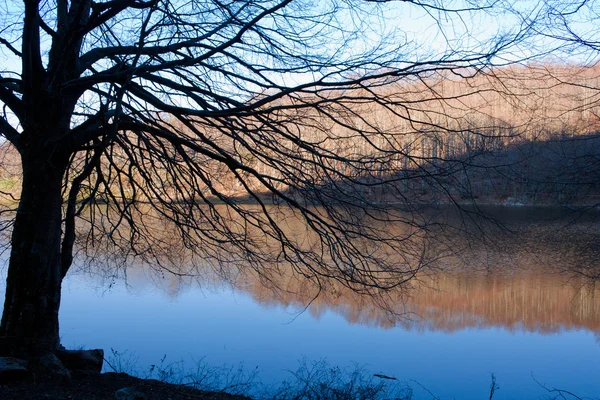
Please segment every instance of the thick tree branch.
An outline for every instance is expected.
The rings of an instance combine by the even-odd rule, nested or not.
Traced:
[[[15,89],[21,90],[21,82],[17,80],[13,79],[0,78],[0,101],[7,105],[15,114],[18,118],[22,118],[24,115],[24,106],[23,101],[14,94]]]
[[[156,0],[145,1],[131,0],[114,0],[112,1],[104,2],[100,3],[92,2],[91,7],[92,13],[87,23],[77,34],[82,36],[105,23],[115,17],[123,11],[129,8],[141,10],[152,7],[156,2]]]
[[[82,184],[86,179],[88,179],[94,170],[99,167],[100,158],[108,140],[98,143],[98,148],[95,149],[91,158],[86,164],[82,172],[72,180],[67,200],[66,214],[64,220],[65,226],[62,243],[61,252],[61,269],[63,278],[67,273],[73,261],[73,250],[76,233],[76,223],[75,219],[76,215],[76,207]]]
[[[25,11],[22,42],[22,79],[24,87],[24,94],[26,97],[37,96],[33,92],[40,89],[46,74],[43,67],[39,31],[41,20],[38,8],[39,4],[39,0],[25,0]]]
[[[4,136],[8,140],[18,149],[20,148],[19,136],[19,132],[10,125],[4,118],[0,116],[0,134]]]

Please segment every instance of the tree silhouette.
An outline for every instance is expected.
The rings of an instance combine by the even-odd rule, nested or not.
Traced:
[[[528,27],[518,24],[510,30],[492,33],[480,26],[500,12],[497,1],[412,1],[194,0],[29,0],[5,3],[0,30],[0,48],[7,60],[0,74],[0,134],[16,148],[21,158],[22,184],[18,209],[10,224],[12,235],[5,301],[0,331],[2,353],[30,357],[55,352],[59,344],[58,314],[62,282],[78,248],[90,252],[99,242],[127,261],[137,257],[169,269],[164,255],[178,243],[216,268],[253,267],[265,280],[285,264],[317,284],[330,277],[357,291],[373,294],[405,283],[432,260],[424,251],[435,227],[420,210],[422,204],[439,198],[454,202],[453,186],[468,187],[468,180],[456,174],[476,154],[439,145],[440,134],[488,137],[491,131],[506,135],[494,121],[472,118],[477,112],[461,100],[482,93],[478,86],[466,86],[462,92],[444,93],[435,83],[482,73],[528,34]],[[291,231],[283,226],[291,219],[302,222],[305,231]],[[159,229],[171,229],[172,239],[154,233]],[[420,39],[436,40],[436,47],[423,47]],[[421,25],[403,27],[412,18]]]

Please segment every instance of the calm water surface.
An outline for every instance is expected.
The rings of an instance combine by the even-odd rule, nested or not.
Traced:
[[[473,249],[472,264],[422,277],[411,288],[391,297],[398,315],[394,317],[362,298],[340,288],[326,293],[304,309],[310,298],[296,281],[286,281],[286,291],[276,293],[248,277],[227,284],[213,280],[202,285],[170,276],[159,277],[140,268],[130,268],[127,280],[107,280],[93,273],[74,273],[64,281],[61,314],[62,343],[68,347],[111,348],[135,356],[135,367],[142,372],[166,356],[168,361],[180,361],[190,368],[201,358],[210,365],[243,364],[248,369],[258,368],[260,381],[274,383],[290,378],[290,370],[297,370],[300,359],[321,360],[345,368],[357,363],[372,372],[395,377],[415,387],[415,399],[431,399],[413,381],[417,382],[442,399],[485,399],[489,397],[490,374],[494,373],[500,387],[493,399],[536,399],[547,394],[535,380],[548,386],[572,391],[581,397],[600,398],[600,288],[591,277],[597,269],[595,263],[596,225],[584,222],[559,228],[536,221],[525,229],[525,238],[535,238],[524,246],[481,251]]]

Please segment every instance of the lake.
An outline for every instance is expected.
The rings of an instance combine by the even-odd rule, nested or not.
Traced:
[[[268,385],[291,379],[300,364],[326,360],[328,365],[350,370],[359,364],[368,373],[394,377],[414,388],[414,399],[432,399],[422,387],[442,399],[488,399],[492,373],[500,386],[493,399],[536,399],[549,394],[542,386],[567,390],[581,397],[600,398],[600,287],[598,283],[598,224],[595,217],[563,219],[554,209],[496,209],[510,232],[491,245],[470,245],[470,250],[441,260],[439,269],[419,276],[409,286],[385,296],[385,307],[335,284],[316,298],[303,281],[290,275],[274,277],[272,287],[245,273],[224,280],[214,274],[193,278],[182,278],[132,264],[125,277],[88,264],[71,272],[64,283],[60,319],[63,344],[67,347],[105,348],[108,360],[144,374],[154,365],[173,363],[191,370],[199,360],[210,366],[228,365],[258,372],[257,380]],[[112,355],[111,348],[121,355]]]

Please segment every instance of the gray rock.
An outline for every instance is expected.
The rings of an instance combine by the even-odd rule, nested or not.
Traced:
[[[71,372],[67,369],[56,355],[52,353],[48,353],[40,357],[36,362],[36,367],[40,369],[43,373],[61,378],[65,380],[71,380]]]
[[[65,367],[71,370],[81,370],[86,371],[101,372],[104,358],[104,352],[102,349],[84,350],[66,350],[62,349],[57,351],[57,357],[61,360]]]
[[[146,396],[142,393],[137,390],[133,387],[126,387],[115,392],[115,400],[146,400]]]
[[[27,361],[11,357],[0,357],[0,383],[5,383],[12,382],[27,378],[30,374],[27,368]]]

